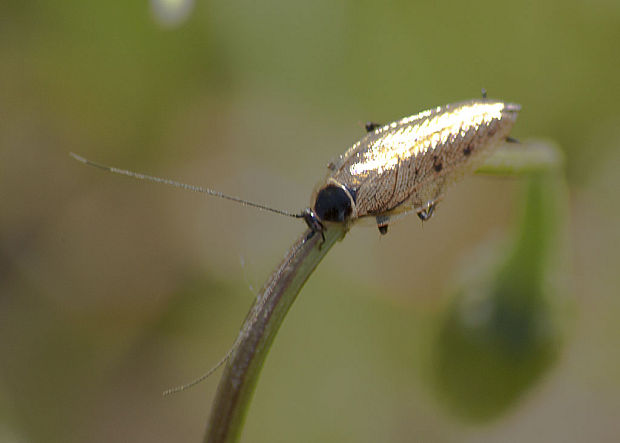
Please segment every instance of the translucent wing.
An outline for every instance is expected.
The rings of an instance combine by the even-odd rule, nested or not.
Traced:
[[[346,187],[355,197],[357,219],[374,218],[378,216],[398,216],[402,214],[427,210],[441,198],[447,185],[475,168],[500,144],[505,140],[516,119],[520,105],[482,99],[438,107],[389,124],[377,129],[355,144],[341,157],[332,164],[332,172],[327,181]]]

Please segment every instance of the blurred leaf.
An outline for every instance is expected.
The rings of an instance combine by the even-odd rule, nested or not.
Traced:
[[[498,148],[489,159],[488,158],[482,166],[476,170],[477,174],[504,175],[513,175],[530,174],[536,172],[544,173],[550,171],[561,170],[564,165],[564,156],[562,152],[555,144],[546,141],[535,140],[522,143],[506,143]]]
[[[440,327],[433,360],[436,388],[455,413],[469,420],[482,421],[497,418],[516,402],[521,395],[543,376],[557,358],[560,350],[561,332],[556,321],[556,307],[552,301],[556,288],[549,284],[550,278],[555,269],[558,232],[564,217],[561,205],[565,199],[563,183],[558,173],[537,172],[528,176],[525,192],[525,202],[516,239],[511,247],[497,258],[472,280],[464,284],[457,290]]]

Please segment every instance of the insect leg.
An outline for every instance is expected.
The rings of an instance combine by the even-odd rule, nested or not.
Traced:
[[[322,241],[318,248],[320,248],[325,241],[324,229],[325,229],[323,225],[318,218],[312,209],[306,208],[301,214],[301,218],[303,218],[307,225],[310,229],[310,232],[306,239],[307,242],[311,237],[317,233],[320,233],[322,237]]]
[[[378,128],[379,127],[383,125],[375,122],[368,122],[366,123],[365,124],[365,128],[367,132],[371,132]]]
[[[433,215],[436,204],[437,203],[431,203],[428,207],[427,209],[423,209],[423,210],[417,213],[418,217],[423,221],[426,221],[431,218],[432,214]]]
[[[377,216],[376,219],[377,224],[380,234],[383,235],[387,234],[388,230],[388,226],[387,223],[389,220],[389,216]]]

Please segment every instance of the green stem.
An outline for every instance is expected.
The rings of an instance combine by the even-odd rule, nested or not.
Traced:
[[[319,234],[312,235],[308,229],[295,243],[262,289],[245,320],[223,373],[212,409],[204,441],[208,443],[234,442],[238,440],[243,424],[261,369],[274,338],[288,311],[306,281],[318,264],[337,241],[342,239],[346,232],[344,228],[334,227],[324,231],[325,242]]]
[[[532,140],[522,143],[507,143],[499,147],[485,163],[476,170],[476,174],[486,174],[504,176],[508,176],[521,175],[535,173],[541,173],[545,174],[554,171],[560,171],[564,163],[564,159],[562,151],[552,142],[541,140]]]

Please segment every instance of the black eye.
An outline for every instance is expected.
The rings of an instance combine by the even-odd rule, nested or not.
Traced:
[[[320,220],[338,222],[343,222],[352,214],[352,203],[351,198],[341,187],[333,185],[329,185],[320,190],[316,198],[314,209],[316,214]]]

